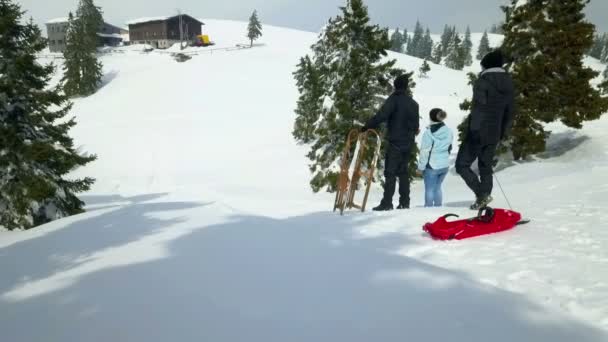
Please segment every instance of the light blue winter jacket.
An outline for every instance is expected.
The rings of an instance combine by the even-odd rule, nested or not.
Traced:
[[[451,129],[442,123],[434,123],[425,129],[422,139],[419,156],[418,169],[424,171],[428,165],[435,170],[447,168],[449,167],[449,157],[453,140],[453,134]],[[435,125],[442,125],[440,128],[436,129]]]

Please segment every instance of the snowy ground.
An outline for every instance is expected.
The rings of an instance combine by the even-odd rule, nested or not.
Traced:
[[[332,195],[309,193],[306,148],[295,144],[291,136],[297,92],[291,75],[298,60],[316,38],[314,34],[265,26],[263,40],[253,49],[199,55],[185,63],[176,63],[169,55],[129,52],[104,56],[105,85],[95,96],[77,100],[73,111],[80,123],[72,132],[83,151],[97,152],[100,160],[75,173],[99,178],[92,191],[84,196],[90,211],[31,231],[0,233],[0,330],[5,341],[408,341],[608,341],[608,187],[604,179],[608,166],[608,118],[588,124],[581,133],[555,126],[548,153],[535,162],[512,165],[497,174],[514,205],[534,220],[531,224],[497,235],[456,242],[435,242],[422,233],[422,224],[448,212],[470,216],[466,208],[472,196],[452,172],[445,183],[446,208],[424,210],[422,183],[413,186],[413,210],[378,214],[349,212],[344,218],[331,213]],[[464,73],[433,65],[428,79],[417,80],[415,95],[424,114],[434,107],[446,108],[452,128],[463,118],[458,104],[471,93]],[[205,19],[207,33],[222,47],[246,42],[244,23]],[[391,53],[401,67],[416,71],[423,61]],[[370,205],[380,200],[381,188],[374,187]],[[495,206],[507,206],[497,188]],[[601,70],[596,60],[586,62]]]

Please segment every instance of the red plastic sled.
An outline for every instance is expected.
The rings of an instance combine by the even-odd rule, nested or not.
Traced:
[[[440,218],[433,223],[428,223],[424,225],[423,230],[430,234],[434,239],[443,240],[450,240],[454,239],[459,240],[505,231],[513,228],[517,225],[524,222],[520,213],[504,209],[493,209],[488,207],[479,211],[478,216],[470,219],[453,221],[446,221],[451,217],[458,217],[458,215],[452,214],[448,214]]]

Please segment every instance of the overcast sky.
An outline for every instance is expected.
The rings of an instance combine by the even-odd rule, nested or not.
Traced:
[[[246,20],[254,8],[257,9],[263,22],[272,25],[288,27],[316,32],[331,16],[335,16],[338,11],[337,7],[344,4],[347,0],[96,0],[95,3],[103,8],[105,21],[121,27],[126,21],[141,17],[172,15],[179,9],[198,18],[208,18]],[[504,0],[367,0],[372,21],[383,26],[406,27],[410,30],[418,19],[425,25],[430,27],[433,32],[440,32],[446,23],[456,25],[461,31],[469,24],[473,31],[480,31],[501,20],[503,15],[498,6],[506,1]],[[68,12],[76,7],[78,0],[17,0],[28,13],[37,23],[41,24],[52,18],[67,16]],[[608,0],[592,0],[587,9],[589,19],[598,27],[598,31],[608,32]]]

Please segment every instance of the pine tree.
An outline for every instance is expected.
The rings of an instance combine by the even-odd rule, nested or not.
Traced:
[[[254,46],[253,45],[253,42],[261,37],[262,37],[262,26],[260,21],[258,17],[257,10],[254,10],[249,20],[247,37],[250,39],[250,47]]]
[[[471,32],[469,27],[467,27],[465,37],[462,45],[463,53],[463,62],[464,66],[469,66],[473,64],[472,52],[473,44],[471,40]]]
[[[425,59],[419,70],[419,77],[422,78],[428,78],[428,73],[431,69],[431,68],[426,59]]]
[[[604,63],[608,63],[608,38],[606,41],[605,47],[604,45],[603,51],[600,57],[600,60]]]
[[[437,43],[434,48],[433,51],[431,61],[436,64],[440,64],[442,60],[443,56],[442,55],[442,48],[441,43]]]
[[[403,52],[404,38],[400,32],[398,27],[393,34],[391,36],[391,46],[390,50],[396,52],[401,53]]]
[[[504,23],[502,22],[498,24],[493,24],[490,30],[490,33],[495,34],[502,34],[504,33],[503,29]]]
[[[339,171],[335,167],[340,159],[346,136],[350,130],[365,122],[373,115],[392,89],[390,80],[405,71],[394,68],[395,60],[385,61],[386,51],[391,47],[388,32],[370,24],[367,8],[361,0],[348,0],[346,6],[341,7],[341,15],[331,19],[312,48],[313,56],[303,58],[294,74],[300,93],[296,111],[297,116],[293,133],[296,140],[300,143],[310,144],[310,151],[307,157],[311,160],[310,170],[313,175],[310,184],[314,191],[326,190],[335,191]]]
[[[406,52],[406,49],[410,41],[410,40],[407,29],[405,28],[404,27],[402,35],[403,41],[402,40],[403,45],[402,48],[402,52]]]
[[[419,21],[417,21],[413,37],[409,43],[407,49],[407,53],[408,55],[421,58],[423,53],[424,47],[424,31]]]
[[[541,123],[550,123],[558,120],[569,127],[580,129],[584,121],[597,119],[608,110],[608,99],[589,83],[599,74],[583,65],[583,58],[593,44],[594,26],[586,21],[583,11],[589,0],[566,0],[560,1],[542,0],[523,2],[512,0],[511,6],[504,7],[507,16],[503,49],[512,61],[511,70],[518,93],[517,102],[518,114],[515,119],[511,144],[515,158],[520,159],[545,150],[547,134]],[[556,42],[568,49],[555,49]]]
[[[309,56],[306,56],[301,59],[296,72],[294,72],[297,88],[301,94],[297,104],[295,125],[294,126],[293,135],[299,142],[307,144],[312,142],[315,138],[315,126],[323,110],[324,82],[321,73],[321,68],[315,67]]]
[[[88,190],[94,180],[90,178],[71,180],[64,178],[70,171],[95,159],[95,156],[82,156],[77,153],[67,132],[75,125],[74,119],[64,119],[71,109],[71,105],[60,87],[50,88],[49,82],[54,73],[54,65],[40,65],[36,60],[35,54],[40,52],[47,46],[40,30],[31,20],[24,24],[22,20],[23,13],[19,5],[10,0],[0,0],[0,84],[0,225],[8,229],[27,229],[63,217],[83,212],[83,203],[74,194]]]
[[[433,46],[433,42],[430,31],[427,27],[423,40],[421,50],[421,54],[420,58],[426,59],[428,60],[432,58]]]
[[[441,53],[441,57],[443,57],[447,56],[450,43],[452,40],[452,32],[451,28],[447,25],[445,25],[443,35],[442,33],[441,40],[441,46],[442,50]]]
[[[601,89],[603,89],[603,93],[606,95],[608,95],[608,66],[607,66],[603,73],[604,81],[600,86]]]
[[[604,35],[599,35],[595,36],[593,44],[590,50],[589,51],[589,56],[593,57],[597,59],[602,59],[602,56],[605,49],[608,45],[608,35],[606,34],[602,34]]]
[[[80,88],[82,83],[81,78],[82,67],[81,66],[82,61],[87,53],[79,48],[80,43],[76,34],[75,24],[73,14],[69,12],[68,29],[66,35],[66,48],[64,54],[65,61],[63,69],[64,73],[63,79],[64,83],[64,91],[68,96],[72,96],[80,94]]]
[[[450,68],[457,70],[462,70],[464,67],[464,51],[461,40],[457,32],[453,37],[448,48],[448,54],[445,59],[445,65]]]
[[[80,0],[75,19],[70,13],[68,29],[66,36],[66,49],[64,53],[65,58],[63,83],[65,92],[69,96],[87,96],[93,94],[98,88],[103,75],[102,70],[102,65],[97,58],[98,31],[103,24],[103,20],[101,10],[93,4],[93,0]]]
[[[490,46],[488,35],[487,31],[484,31],[484,33],[481,39],[477,54],[477,59],[480,60],[487,54],[492,50]]]

